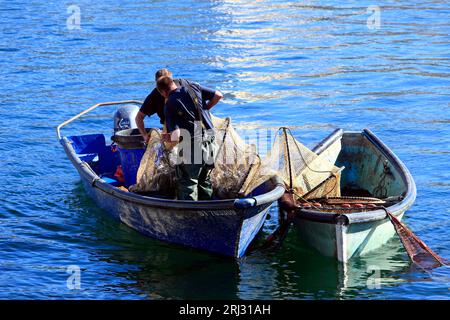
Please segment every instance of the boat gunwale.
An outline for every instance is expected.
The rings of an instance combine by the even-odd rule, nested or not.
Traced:
[[[274,188],[268,192],[252,197],[217,200],[203,200],[199,201],[183,200],[165,199],[140,195],[122,190],[109,184],[99,177],[86,162],[82,161],[76,153],[67,137],[63,136],[60,141],[68,157],[79,173],[81,178],[89,182],[91,186],[100,190],[116,198],[135,204],[158,208],[186,210],[233,210],[244,211],[248,208],[257,207],[276,201],[284,194],[285,190],[284,184],[280,178],[276,176],[270,178],[274,184]]]
[[[350,133],[361,134],[369,140],[397,169],[407,188],[404,198],[399,202],[384,209],[380,209],[371,211],[363,211],[348,213],[324,212],[310,209],[299,209],[295,218],[331,224],[341,223],[342,220],[346,225],[351,224],[373,222],[387,219],[386,209],[396,217],[411,207],[416,197],[416,188],[415,183],[408,169],[398,157],[370,130],[366,128],[361,132],[345,132],[341,129],[337,129],[331,134],[320,142],[313,150],[315,153],[320,154],[340,138],[346,133]]]

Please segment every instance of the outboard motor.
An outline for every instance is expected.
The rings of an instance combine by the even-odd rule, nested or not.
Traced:
[[[129,129],[133,129],[137,128],[137,126],[135,120],[137,113],[138,113],[140,108],[136,105],[130,105],[132,104],[128,105],[125,105],[117,109],[115,113],[114,114],[114,133],[121,130]]]

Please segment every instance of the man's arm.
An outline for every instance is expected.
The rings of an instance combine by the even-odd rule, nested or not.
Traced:
[[[209,100],[206,106],[208,110],[215,106],[223,97],[223,95],[220,91],[216,90],[212,99]]]
[[[146,115],[146,114],[141,111],[139,111],[136,116],[135,119],[136,124],[139,130],[139,131],[143,137],[145,142],[147,143],[149,138],[149,137],[145,129],[144,119]]]
[[[164,109],[166,121],[166,125],[167,133],[163,133],[161,138],[165,143],[166,148],[170,150],[179,143],[179,141],[181,134],[180,130],[175,122],[177,106],[177,102],[172,101],[168,100]]]

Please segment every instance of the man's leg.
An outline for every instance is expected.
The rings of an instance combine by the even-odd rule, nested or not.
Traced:
[[[210,178],[210,174],[212,170],[215,167],[213,167],[209,165],[202,165],[198,180],[198,200],[210,200],[212,199],[213,191],[212,184]]]
[[[202,166],[194,164],[182,164],[176,166],[175,169],[177,180],[177,196],[178,200],[191,200],[198,201],[198,192],[197,190],[200,172]]]

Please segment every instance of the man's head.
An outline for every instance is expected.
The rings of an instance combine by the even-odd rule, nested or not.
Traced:
[[[164,68],[159,70],[155,73],[155,81],[158,81],[159,78],[164,77],[168,77],[172,78],[172,74],[168,69]]]
[[[170,92],[176,89],[177,89],[177,87],[172,78],[168,76],[162,76],[164,77],[160,77],[157,81],[157,88],[160,93],[164,98],[168,98]]]

